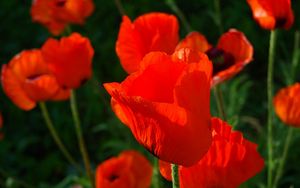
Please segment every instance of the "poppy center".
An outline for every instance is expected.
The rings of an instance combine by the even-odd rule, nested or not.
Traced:
[[[234,64],[234,57],[230,54],[225,52],[221,49],[220,49],[213,47],[206,51],[206,53],[210,60],[212,61],[213,65],[213,75],[215,75],[220,72],[227,69],[228,68]]]
[[[58,7],[63,7],[65,5],[66,1],[67,0],[57,0],[55,5]]]
[[[109,181],[112,182],[113,182],[119,178],[119,175],[115,174],[111,174],[108,178]]]
[[[278,28],[283,28],[287,21],[287,19],[286,18],[282,18],[278,17],[280,18],[276,18],[276,23],[275,27]]]

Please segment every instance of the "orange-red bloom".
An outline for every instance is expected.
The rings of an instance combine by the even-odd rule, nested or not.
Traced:
[[[300,84],[298,83],[297,83],[293,85],[279,90],[275,97],[274,96],[273,102],[275,109],[275,111],[278,116],[285,124],[296,127],[300,127]]]
[[[96,174],[96,188],[146,188],[150,187],[152,176],[152,167],[150,163],[144,156],[137,152],[132,150],[122,152],[118,157],[111,158],[105,161],[97,167]]]
[[[210,188],[214,187],[223,188],[235,188],[255,175],[263,169],[264,161],[257,151],[257,145],[245,139],[241,133],[237,131],[232,132],[230,125],[217,118],[212,118],[212,131],[213,139],[211,147],[205,156],[195,165],[189,168],[180,166],[179,168],[180,188],[196,188],[203,187]],[[160,170],[163,176],[169,180],[171,180],[170,168],[170,164],[160,161]]]
[[[15,105],[24,110],[30,110],[36,106],[36,102],[42,101],[53,100],[63,100],[68,98],[70,94],[68,90],[64,90],[59,86],[55,77],[49,72],[48,68],[43,59],[40,50],[25,50],[20,53],[13,58],[9,63],[2,66],[2,71],[1,80],[4,91],[7,96],[12,100]]]
[[[63,87],[72,89],[77,88],[87,81],[90,77],[92,72],[92,60],[94,53],[94,51],[88,38],[82,37],[79,33],[74,33],[67,37],[63,37],[60,41],[51,38],[46,41],[41,50],[46,63],[48,64],[50,70],[56,77],[59,84]]]
[[[116,46],[116,52],[120,59],[121,64],[124,69],[127,73],[131,73],[137,71],[140,65],[140,62],[146,54],[152,51],[161,51],[171,55],[174,51],[179,39],[178,28],[178,22],[175,16],[163,13],[149,13],[139,17],[132,23],[130,19],[126,16],[124,16],[120,29]]]
[[[156,156],[163,160],[177,164],[188,166],[195,164],[207,151],[211,143],[210,116],[210,87],[212,68],[211,63],[205,54],[194,52],[188,49],[181,49],[170,56],[162,52],[152,52],[146,55],[141,63],[139,71],[131,74],[121,83],[108,83],[103,85],[112,97],[111,103],[114,112],[123,123],[129,127],[137,140],[147,149]]]
[[[289,29],[292,25],[294,21],[294,17],[293,12],[291,8],[291,4],[290,0],[247,0],[248,3],[252,11],[254,19],[258,22],[261,27],[268,30],[272,30],[278,28],[280,28]]]
[[[215,85],[219,83],[229,79],[235,75],[242,70],[244,66],[248,64],[252,60],[253,52],[253,48],[251,44],[247,39],[243,33],[234,29],[230,29],[230,30],[222,35],[216,47],[212,47],[207,40],[203,35],[197,32],[193,32],[191,33],[177,45],[177,49],[184,48],[189,48],[200,51],[206,53],[213,63],[213,81],[212,85]]]
[[[94,9],[94,5],[92,0],[33,0],[31,11],[32,20],[41,24],[45,25],[51,33],[55,35],[59,35],[65,28],[69,23],[76,24],[83,24],[86,17],[90,16]]]

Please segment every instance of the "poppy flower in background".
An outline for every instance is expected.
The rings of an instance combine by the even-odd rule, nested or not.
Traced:
[[[253,54],[253,48],[251,44],[243,33],[239,31],[234,29],[230,29],[229,31],[223,34],[220,38],[218,43],[216,47],[212,47],[207,40],[204,35],[197,32],[192,32],[184,39],[177,45],[176,49],[185,48],[189,48],[200,51],[207,54],[209,58],[213,63],[213,77],[212,86],[216,85],[231,78],[232,77],[242,70],[244,66],[248,64],[252,60]]]
[[[74,89],[79,87],[87,81],[91,77],[92,71],[92,60],[94,53],[93,48],[88,38],[83,37],[77,33],[72,33],[70,36],[61,38],[60,41],[52,38],[48,39],[42,47],[41,50],[45,61],[48,65],[50,71],[54,74],[57,79],[58,83],[64,88]]]
[[[36,102],[51,100],[63,100],[68,99],[70,94],[69,90],[62,89],[58,84],[56,78],[50,72],[47,66],[42,57],[40,50],[34,49],[36,50],[25,50],[20,53],[13,58],[8,64],[4,64],[2,67],[1,81],[4,92],[12,101],[16,105],[20,108],[24,110],[31,110],[36,106]]]
[[[179,36],[178,29],[179,31],[178,21],[176,17],[172,15],[163,13],[149,13],[138,17],[133,23],[127,16],[123,16],[123,20],[120,27],[118,38],[116,44],[116,52],[120,60],[122,66],[127,73],[132,73],[138,70],[141,61],[146,54],[153,51],[161,51],[166,53],[170,55],[174,52],[176,46],[179,40]]]
[[[299,109],[300,103],[300,85],[299,83],[295,83],[294,85],[281,89],[278,92],[275,96],[273,100],[274,108],[275,106],[275,111],[279,118],[287,125],[293,126],[296,127],[300,127],[300,107]]]
[[[69,24],[83,24],[86,18],[91,15],[94,9],[94,5],[92,0],[32,0],[31,15],[33,21],[38,22],[44,25],[52,34],[57,35],[64,31],[65,27]]]
[[[253,15],[254,18],[263,29],[272,30],[279,28],[289,29],[292,25],[294,21],[294,16],[293,12],[291,8],[291,4],[290,0],[246,0],[249,5],[252,11]]]
[[[212,69],[212,65],[206,55],[202,53],[194,52],[189,49],[181,49],[170,56],[163,52],[151,52],[144,57],[140,64],[140,69],[136,72],[131,74],[121,83],[107,83],[103,85],[112,97],[111,103],[113,111],[122,122],[130,128],[137,141],[153,154],[159,158],[169,162],[186,166],[190,166],[196,163],[207,151],[211,143],[210,116],[210,86]]]
[[[241,133],[237,131],[233,131],[230,125],[223,121],[217,118],[212,118],[211,122],[212,128],[212,144],[209,150],[203,158],[195,165],[191,167],[186,167],[180,166],[179,169],[180,187],[183,188],[215,187],[224,188],[235,188],[255,175],[263,169],[264,165],[264,161],[257,151],[257,145],[245,139]],[[170,164],[162,161],[160,161],[160,172],[166,179],[171,180],[171,169]]]
[[[146,188],[150,187],[152,178],[152,174],[153,170],[151,165],[149,161],[142,155],[136,151],[132,150],[128,150],[121,153],[118,157],[114,157],[109,159],[105,161],[97,167],[96,172],[96,188],[138,188]]]

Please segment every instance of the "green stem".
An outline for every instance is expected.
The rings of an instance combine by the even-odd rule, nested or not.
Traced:
[[[225,109],[224,108],[224,104],[222,92],[219,85],[216,85],[214,88],[214,93],[218,109],[220,118],[224,120],[225,122],[227,118],[226,117]]]
[[[48,128],[55,142],[59,148],[66,158],[70,163],[71,164],[80,172],[82,172],[81,168],[79,166],[75,161],[68,151],[65,147],[60,138],[58,135],[58,134],[54,127],[45,103],[44,102],[40,102],[39,105],[42,112],[43,117]]]
[[[300,36],[300,32],[298,31],[295,32],[294,47],[293,56],[292,60],[291,75],[291,82],[294,81],[295,80],[296,70],[298,65],[299,59],[299,50]],[[293,83],[289,83],[291,84]]]
[[[277,32],[276,30],[272,30],[270,36],[269,50],[268,65],[267,85],[268,106],[268,118],[267,123],[268,135],[267,139],[268,149],[268,180],[267,185],[268,188],[272,188],[273,172],[273,147],[272,149],[273,143],[272,127],[273,111],[273,106],[272,102],[273,98],[273,68],[275,53],[276,40]]]
[[[216,13],[216,23],[219,29],[219,33],[222,34],[223,32],[222,16],[221,11],[220,0],[214,0],[214,4]]]
[[[159,164],[159,159],[155,157],[154,158],[154,163],[153,174],[153,178],[152,183],[153,181],[153,187],[156,188],[160,188],[160,184],[159,175],[160,174],[159,171],[159,166],[158,162]]]
[[[171,165],[172,175],[172,188],[179,188],[179,178],[178,169],[178,165],[174,164]]]
[[[283,153],[278,167],[277,170],[276,177],[275,175],[274,186],[272,187],[277,187],[278,182],[280,178],[282,175],[283,170],[287,156],[289,149],[290,144],[292,139],[293,133],[293,131],[294,129],[290,127],[288,130],[287,136],[285,142]]]
[[[94,185],[93,175],[90,164],[89,158],[85,144],[82,133],[80,120],[79,117],[77,106],[76,99],[75,91],[73,89],[71,92],[70,104],[73,118],[77,137],[80,150],[81,154],[83,158],[85,168],[87,175],[91,181],[92,187],[96,187]]]
[[[293,135],[293,128],[289,127],[288,132],[286,137],[282,155],[277,170],[274,182],[274,187],[276,187],[280,178],[281,178],[283,171],[283,170],[288,153],[291,142]],[[300,32],[298,31],[295,32],[294,46],[292,62],[291,71],[291,77],[288,84],[293,84],[293,83],[295,79],[296,69],[298,65],[299,59],[299,48],[300,36]]]
[[[192,28],[191,30],[191,27],[186,18],[182,12],[178,7],[174,0],[166,0],[166,4],[170,7],[173,12],[178,16],[187,32],[191,32]]]
[[[125,9],[124,9],[120,0],[115,0],[115,4],[121,16],[126,15]]]

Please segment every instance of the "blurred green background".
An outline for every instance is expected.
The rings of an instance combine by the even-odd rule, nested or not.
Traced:
[[[126,77],[126,73],[122,70],[115,52],[115,44],[121,20],[121,16],[113,1],[95,0],[96,9],[84,26],[78,26],[72,25],[72,30],[79,32],[90,38],[95,50],[93,65],[94,76],[90,81],[76,91],[82,125],[93,169],[102,161],[112,156],[116,156],[121,150],[133,148],[142,152],[152,161],[151,155],[137,144],[130,131],[116,119],[110,108],[109,97],[102,87],[103,82],[121,81]],[[0,142],[0,187],[23,187],[16,179],[22,180],[35,187],[67,187],[76,181],[85,185],[86,179],[79,178],[75,170],[65,159],[53,141],[45,125],[38,107],[28,112],[23,111],[14,106],[1,89],[0,94],[0,109],[3,115],[4,125],[2,131],[6,137]],[[267,59],[269,38],[269,31],[263,30],[253,21],[251,11],[245,0],[241,1],[233,0],[221,1],[222,20],[225,31],[232,27],[243,31],[253,45],[255,50],[254,61],[249,64],[238,76],[222,85],[227,115],[230,123],[235,126],[235,129],[242,130],[246,138],[259,144],[259,151],[266,159],[266,117],[267,113],[266,80]],[[16,54],[25,49],[39,48],[50,35],[44,27],[31,21],[30,12],[31,0],[15,0],[7,1],[1,0],[0,5],[0,60],[1,64],[6,64]],[[211,44],[216,44],[220,35],[217,27],[213,1],[199,0],[178,0],[176,2],[186,17],[192,28],[206,35]],[[295,22],[291,30],[280,30],[277,45],[275,63],[275,91],[287,84],[287,77],[290,73],[295,31],[299,29],[300,23],[299,1],[292,1],[295,14]],[[67,147],[76,159],[82,163],[69,106],[69,101],[52,103],[47,103],[54,124]],[[300,187],[300,147],[296,144],[300,142],[300,132],[296,130],[283,176],[280,182],[280,187]],[[165,1],[135,0],[123,0],[122,3],[127,14],[133,19],[146,12],[161,12],[174,13]],[[287,129],[274,115],[275,123],[275,135],[274,140],[275,156],[276,160],[282,152],[283,141],[286,135]],[[245,187],[264,187],[266,180],[266,174],[265,170],[243,186]],[[212,94],[212,114],[217,115],[216,105]],[[187,33],[181,24],[180,33],[182,39]],[[296,74],[299,82],[300,74]],[[297,73],[300,71],[298,66]]]

